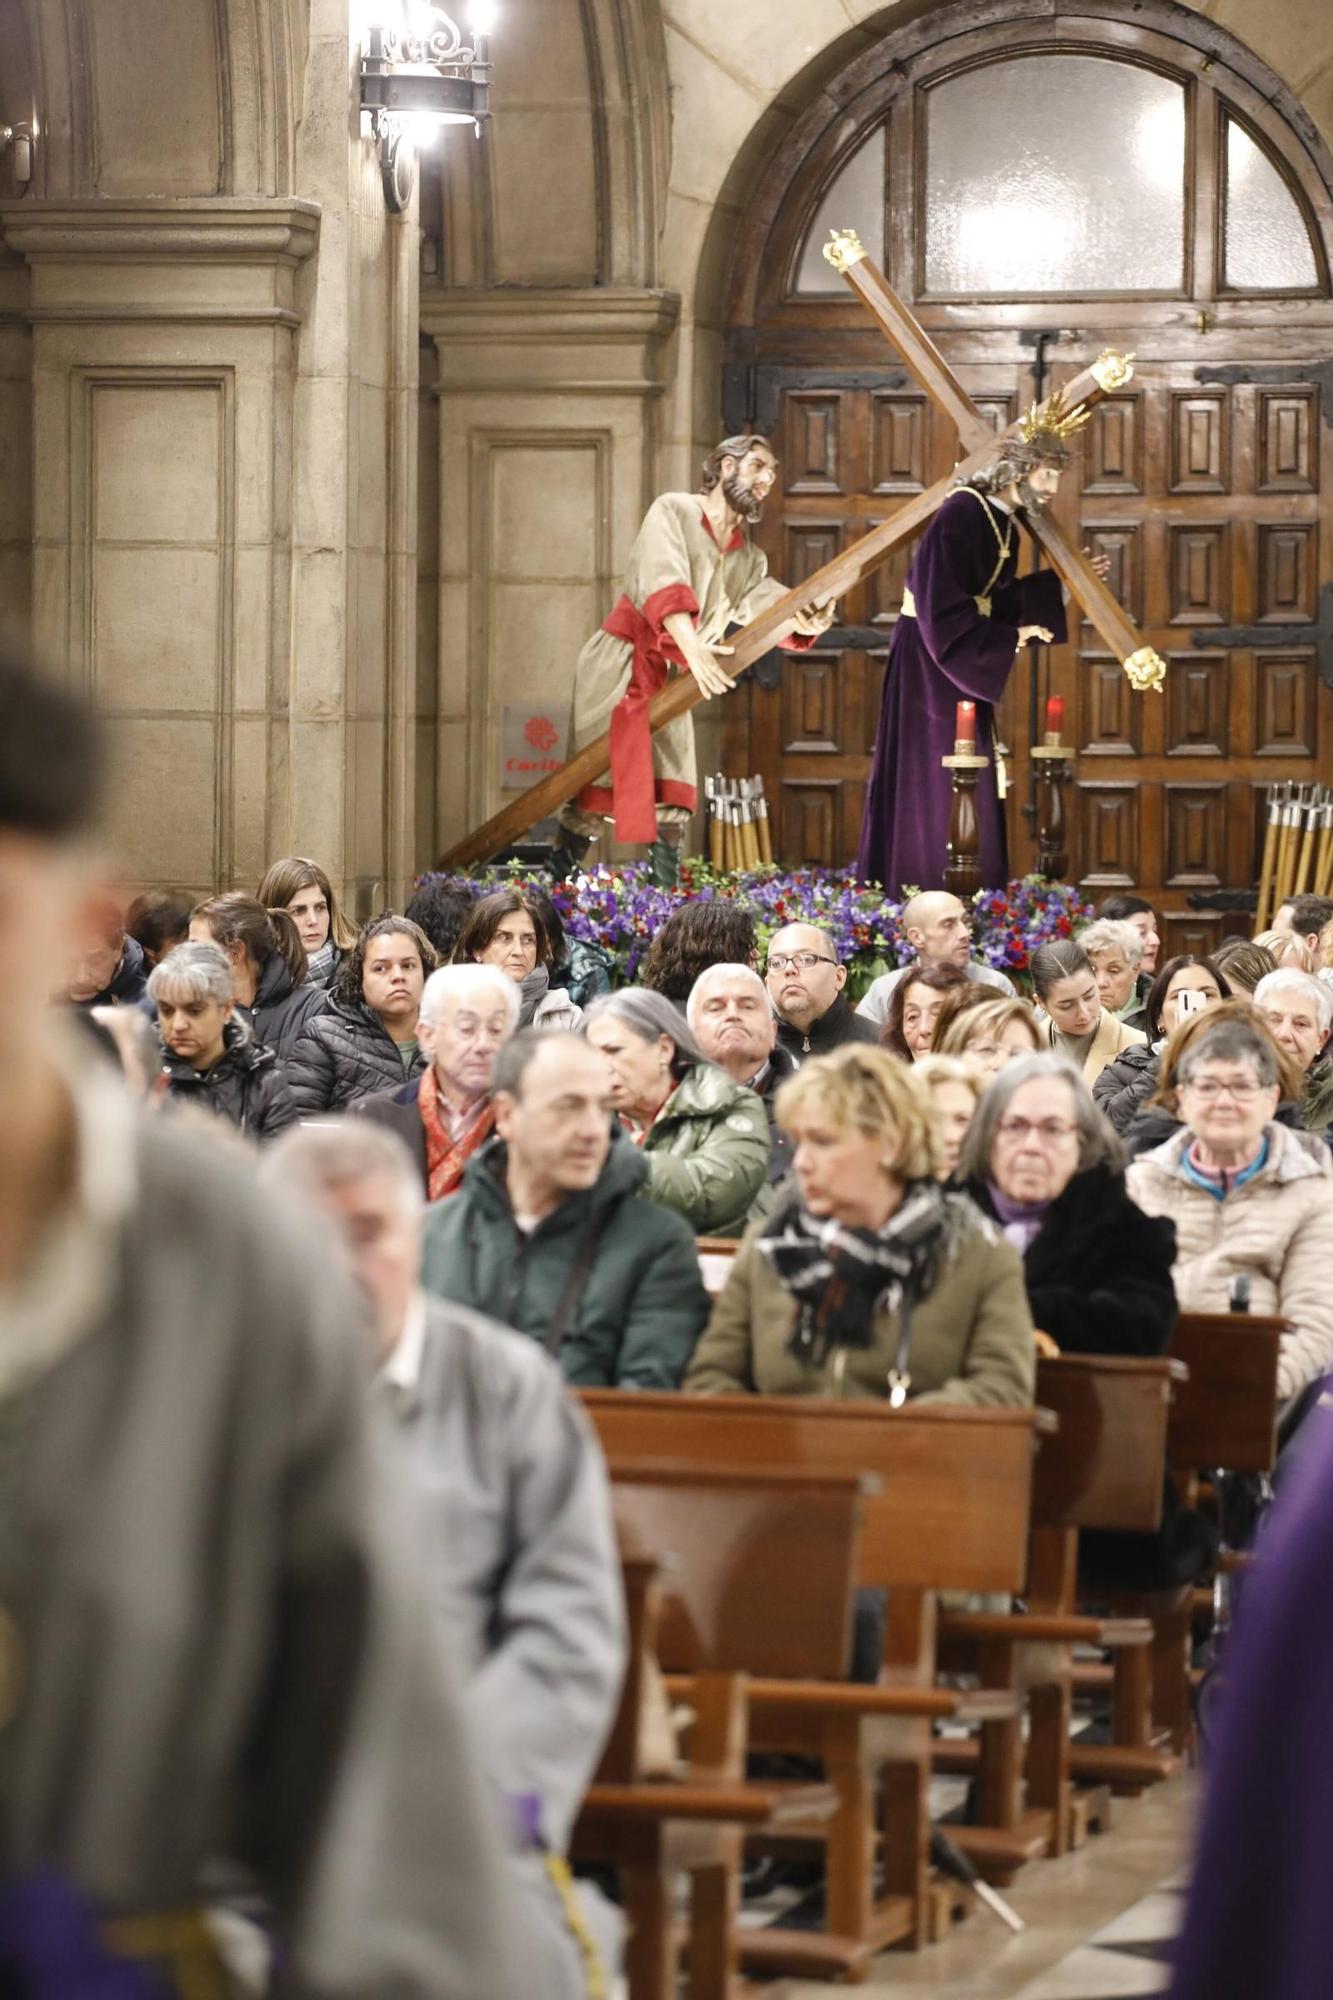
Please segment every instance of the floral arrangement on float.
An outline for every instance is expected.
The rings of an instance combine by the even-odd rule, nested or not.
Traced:
[[[554,884],[544,872],[513,863],[457,875],[422,877],[478,897],[519,881],[550,893],[569,936],[605,950],[618,983],[631,983],[652,939],[680,903],[695,897],[731,897],[753,911],[762,954],[774,932],[792,923],[812,923],[827,929],[848,971],[848,995],[858,1001],[875,978],[910,958],[900,926],[905,899],[894,900],[846,870],[772,868],[724,875],[697,858],[682,860],[678,884],[669,888],[654,883],[649,865],[600,866]],[[1092,909],[1071,886],[1031,875],[999,889],[981,890],[973,897],[975,949],[979,957],[1024,985],[1032,954],[1043,944],[1069,937],[1092,918]]]

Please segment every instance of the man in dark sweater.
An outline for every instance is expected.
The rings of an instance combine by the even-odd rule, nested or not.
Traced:
[[[880,1035],[875,1023],[856,1014],[843,994],[847,976],[827,932],[810,924],[793,924],[774,934],[769,944],[766,968],[767,989],[778,1021],[778,1045],[798,1063],[811,1054],[822,1054],[850,1042],[877,1044]]]

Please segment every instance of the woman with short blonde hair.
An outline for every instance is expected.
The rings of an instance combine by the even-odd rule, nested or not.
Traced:
[[[992,1405],[1026,1405],[1034,1391],[1032,1330],[1017,1255],[972,1204],[935,1181],[927,1100],[903,1065],[886,1050],[854,1044],[806,1061],[777,1094],[777,1117],[794,1142],[793,1172],[768,1217],[749,1228],[686,1375],[685,1389],[698,1393],[812,1394]]]
[[[912,1085],[921,1091],[926,1105],[937,1180],[952,1185],[961,1150],[987,1080],[974,1063],[962,1058],[929,1052],[918,1060],[911,1073]]]
[[[1041,1045],[1039,1025],[1031,1005],[1019,998],[991,997],[983,1004],[944,1023],[933,1045],[931,1053],[970,1060],[986,1076],[994,1075],[1015,1059],[1037,1052]]]

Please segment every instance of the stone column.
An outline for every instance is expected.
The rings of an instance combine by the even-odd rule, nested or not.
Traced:
[[[661,291],[600,288],[548,290],[422,288],[421,320],[438,353],[439,530],[436,853],[509,800],[499,770],[502,717],[506,703],[569,703],[578,649],[611,608],[623,560],[656,488],[658,413],[679,301]]]
[[[6,246],[29,265],[27,316],[32,326],[32,633],[40,651],[90,688],[106,713],[116,762],[109,831],[127,879],[203,892],[222,882],[253,885],[272,851],[285,750],[276,722],[288,704],[290,478],[297,327],[296,272],[316,247],[320,213],[310,202],[256,198],[25,201],[0,211]]]

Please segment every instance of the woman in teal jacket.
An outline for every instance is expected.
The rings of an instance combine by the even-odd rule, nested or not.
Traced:
[[[684,1216],[699,1236],[739,1235],[769,1170],[770,1134],[764,1104],[753,1090],[733,1082],[721,1068],[707,1061],[680,1011],[666,998],[647,989],[625,989],[598,1000],[587,1011],[580,1029],[606,1059],[612,1076],[612,1104],[621,1121],[643,1153],[648,1169],[645,1195]]]

